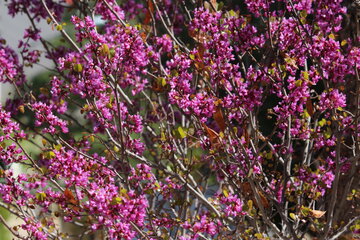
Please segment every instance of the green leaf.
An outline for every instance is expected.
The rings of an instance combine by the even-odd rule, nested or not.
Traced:
[[[73,70],[76,72],[82,72],[83,69],[82,64],[78,63],[73,66]]]
[[[304,118],[306,118],[311,117],[307,110],[305,108],[304,113]]]
[[[116,205],[121,204],[123,200],[119,197],[114,197],[111,202],[112,205]]]
[[[115,152],[119,152],[121,150],[116,146],[114,146],[113,149]]]
[[[171,172],[173,172],[173,171],[172,167],[169,163],[166,167],[167,170]]]
[[[247,204],[249,209],[251,210],[253,207],[253,201],[252,200],[248,200]]]
[[[305,80],[309,80],[309,73],[306,71],[304,71],[303,74],[303,76]]]
[[[179,76],[179,72],[177,70],[173,69],[172,71],[171,69],[171,76],[175,77]]]
[[[308,17],[307,16],[307,11],[306,10],[302,10],[301,12],[300,10],[300,16],[304,18]]]
[[[321,119],[318,123],[320,127],[323,127],[326,123],[327,122],[326,119],[322,118],[324,119]]]
[[[106,56],[110,53],[109,48],[107,44],[103,44],[101,47],[100,53],[102,56]]]
[[[324,133],[324,137],[327,139],[328,139],[332,136],[332,132],[330,128],[328,127]]]
[[[229,15],[232,17],[237,17],[237,13],[233,10],[229,10],[231,11],[228,11]]]
[[[180,125],[177,129],[177,130],[179,134],[180,138],[182,138],[182,139],[186,137],[187,134],[186,133]]]
[[[307,207],[302,206],[301,209],[301,211],[302,215],[306,217],[307,216],[308,216],[311,211],[311,209]]]
[[[265,154],[265,158],[269,160],[273,158],[273,154],[272,151],[270,151]]]
[[[161,77],[159,78],[158,79],[158,84],[162,86],[162,87],[166,86],[167,83],[165,78]]]
[[[114,48],[110,48],[109,53],[110,58],[113,58],[115,56],[116,52]]]
[[[219,11],[224,7],[224,2],[219,2],[217,8],[218,12]]]
[[[123,196],[126,196],[128,191],[126,190],[128,189],[123,188],[120,190],[120,194]]]
[[[42,201],[44,201],[46,197],[46,193],[42,192],[40,193],[36,193],[36,195],[35,195],[37,200]]]
[[[248,206],[247,205],[243,205],[242,207],[242,211],[245,211],[246,212],[250,210]]]
[[[160,185],[157,181],[154,183],[157,189],[161,189],[161,186]]]
[[[62,26],[63,25],[57,25],[56,28],[56,30],[61,31],[63,29]]]
[[[48,151],[44,153],[44,157],[47,159],[51,159],[55,157],[56,156],[54,152],[52,151]]]
[[[167,139],[164,131],[161,131],[161,136],[160,140],[163,142],[165,142]]]
[[[54,145],[54,149],[58,151],[60,151],[62,147],[62,145],[60,144],[56,145]]]
[[[289,215],[291,219],[296,220],[297,218],[297,217],[294,213],[290,213]]]
[[[252,175],[254,171],[252,167],[249,171],[248,176],[248,177],[252,176]]]
[[[223,195],[226,197],[230,196],[229,195],[229,193],[227,189],[225,187],[223,190]]]

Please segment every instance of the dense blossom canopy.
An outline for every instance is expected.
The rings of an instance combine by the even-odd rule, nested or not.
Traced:
[[[360,8],[354,1],[330,0],[251,0],[237,1],[131,0],[127,1],[101,0],[97,1],[7,0],[9,15],[23,14],[29,18],[29,25],[19,43],[17,53],[6,44],[5,36],[0,36],[0,83],[12,83],[15,95],[0,107],[0,205],[24,221],[12,228],[1,216],[0,220],[18,239],[64,239],[75,234],[62,226],[63,221],[76,225],[80,232],[77,239],[89,234],[98,239],[301,239],[307,234],[325,240],[360,234],[359,135],[360,47]],[[41,63],[41,56],[51,59],[53,65],[46,80],[40,85],[25,76],[24,69]],[[61,32],[61,40],[56,42],[43,39],[38,21],[47,21],[51,30]],[[22,166],[19,174],[13,170],[14,162]],[[33,43],[40,43],[43,48],[33,49]]]

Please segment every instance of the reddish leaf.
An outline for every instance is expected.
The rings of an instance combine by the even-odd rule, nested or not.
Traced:
[[[306,109],[310,116],[313,116],[314,112],[314,110],[312,102],[310,98],[308,98],[306,102]]]
[[[325,215],[326,211],[315,210],[311,210],[310,212],[312,216],[316,218],[320,218]]]
[[[66,188],[64,191],[64,195],[67,201],[72,204],[77,205],[78,203],[78,202],[75,198],[72,192],[70,192],[72,191]]]
[[[198,49],[198,50],[197,54],[200,60],[203,60],[204,52],[205,54],[206,49],[203,44],[199,44]]]
[[[144,22],[145,25],[149,24],[152,19],[151,17],[154,12],[154,6],[152,0],[148,0],[148,9],[147,9],[145,17]]]
[[[245,182],[240,184],[241,188],[243,191],[243,193],[253,200],[255,206],[258,207],[258,203],[254,195],[254,193],[249,182]],[[269,208],[270,206],[269,202],[265,196],[263,192],[258,190],[257,192],[258,192],[260,199],[260,201],[263,207],[265,208]]]
[[[250,137],[248,132],[248,128],[247,124],[244,123],[242,127],[243,129],[243,135],[245,139],[245,147],[247,148],[249,144],[250,140]]]
[[[217,1],[215,0],[210,0],[210,2],[214,9],[217,10]]]
[[[217,107],[216,111],[213,115],[213,117],[220,129],[220,130],[224,132],[224,131],[226,127],[225,121],[223,116],[222,111],[220,107]]]
[[[147,35],[145,32],[141,32],[140,35],[144,43],[145,41],[146,43]]]
[[[210,2],[206,1],[204,3],[204,8],[210,11],[211,12],[216,12],[217,8],[217,4],[216,0],[210,0]]]
[[[208,136],[210,139],[211,144],[215,146],[216,147],[218,147],[220,143],[219,140],[219,134],[214,130],[208,127],[203,123],[204,124],[202,124],[205,130],[208,135]]]

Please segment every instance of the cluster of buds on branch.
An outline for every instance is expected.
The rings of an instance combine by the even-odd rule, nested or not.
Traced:
[[[150,0],[57,0],[6,0],[9,15],[26,14],[30,23],[19,45],[19,55],[8,46],[4,36],[0,36],[0,83],[11,83],[14,88],[14,95],[0,107],[0,206],[22,221],[12,227],[3,216],[0,221],[18,239],[60,239],[92,237],[98,239],[180,239],[302,239],[311,236],[321,240],[360,235],[360,166],[360,72],[359,24],[346,24],[353,2],[338,0],[244,0],[240,1]],[[27,78],[24,70],[35,65],[42,65],[42,56],[53,63],[41,85]],[[49,30],[59,32],[62,38],[55,43],[44,38],[38,24],[47,21]],[[15,164],[21,167],[14,172]]]

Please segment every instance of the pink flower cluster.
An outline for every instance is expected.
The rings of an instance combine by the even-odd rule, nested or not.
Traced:
[[[10,83],[14,82],[18,85],[24,83],[25,79],[25,77],[23,73],[23,69],[22,65],[20,65],[18,58],[16,54],[11,48],[4,46],[5,40],[4,40],[0,38],[0,82],[10,82]]]

